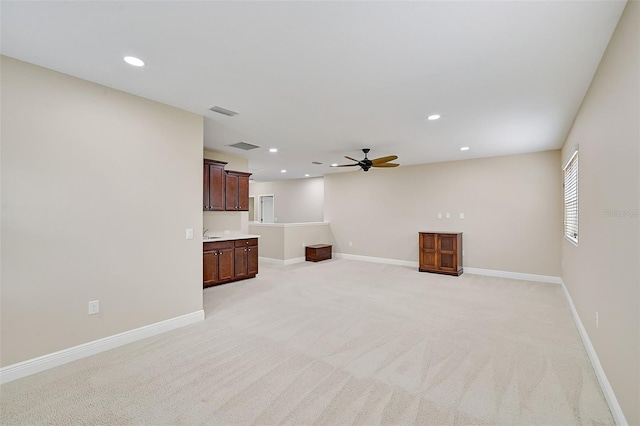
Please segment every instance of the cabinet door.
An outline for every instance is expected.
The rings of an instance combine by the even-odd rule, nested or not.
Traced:
[[[238,199],[237,197],[238,204],[238,210],[247,211],[249,210],[249,176],[238,176]]]
[[[234,252],[232,248],[227,248],[218,250],[219,274],[219,281],[224,281],[231,280],[234,276]]]
[[[203,169],[203,210],[206,211],[210,210],[210,177],[209,179],[210,166],[205,163]]]
[[[231,174],[227,173],[225,177],[225,210],[230,211],[238,211],[238,176]]]
[[[235,277],[240,278],[248,276],[247,268],[248,258],[248,247],[235,247],[235,262],[234,260],[235,267]]]
[[[219,211],[224,210],[224,171],[222,168],[211,165],[208,167],[209,193],[209,208],[204,210],[210,210]]]
[[[437,234],[420,233],[420,256],[419,263],[420,269],[431,270],[435,270],[438,268],[437,243]]]
[[[439,234],[437,240],[439,270],[449,272],[457,272],[457,235],[453,234]]]
[[[258,245],[248,246],[247,251],[248,256],[247,259],[247,271],[248,275],[254,275],[258,274]]]
[[[203,252],[203,288],[218,283],[218,252],[216,251]]]

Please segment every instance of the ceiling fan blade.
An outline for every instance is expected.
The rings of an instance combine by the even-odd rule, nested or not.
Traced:
[[[360,161],[355,159],[351,157],[346,156],[344,157],[350,160],[355,161],[357,163],[361,162]]]
[[[358,166],[361,164],[347,164],[345,165],[338,165],[334,167],[345,167]]]
[[[389,156],[378,158],[371,160],[373,166],[383,163],[384,163],[397,159],[398,157],[394,155],[390,156]]]
[[[373,164],[372,167],[396,167],[400,165],[396,163],[381,163],[379,164]]]

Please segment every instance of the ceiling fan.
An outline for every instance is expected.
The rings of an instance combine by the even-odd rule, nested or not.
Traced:
[[[365,158],[361,160],[357,160],[347,156],[344,157],[357,163],[353,164],[339,165],[336,167],[343,167],[360,166],[362,170],[366,172],[372,167],[396,167],[400,164],[389,162],[399,158],[395,155],[372,159],[368,159],[367,155],[370,150],[369,148],[366,148],[361,150],[365,153]]]

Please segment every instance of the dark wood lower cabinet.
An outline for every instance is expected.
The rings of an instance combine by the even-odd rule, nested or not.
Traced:
[[[255,277],[258,272],[258,239],[248,239],[213,242],[207,242],[203,243],[203,287],[207,287],[234,281]]]
[[[234,254],[232,241],[226,241],[222,242],[203,243],[203,286],[206,287],[226,282],[234,278]]]
[[[419,232],[419,271],[424,272],[432,272],[458,276],[463,273],[462,250],[462,233],[439,233]]]
[[[258,272],[258,246],[257,239],[247,239],[243,240],[235,240],[235,278],[238,279],[250,278],[255,276]]]

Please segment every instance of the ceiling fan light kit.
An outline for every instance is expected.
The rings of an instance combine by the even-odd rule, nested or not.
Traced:
[[[354,164],[338,165],[335,167],[345,167],[360,166],[362,170],[366,172],[372,167],[396,167],[400,165],[397,163],[389,163],[392,161],[398,158],[398,157],[394,155],[390,156],[382,157],[374,159],[368,159],[367,155],[371,149],[367,148],[361,150],[365,153],[365,158],[361,160],[357,160],[348,156],[344,157],[355,162]]]

